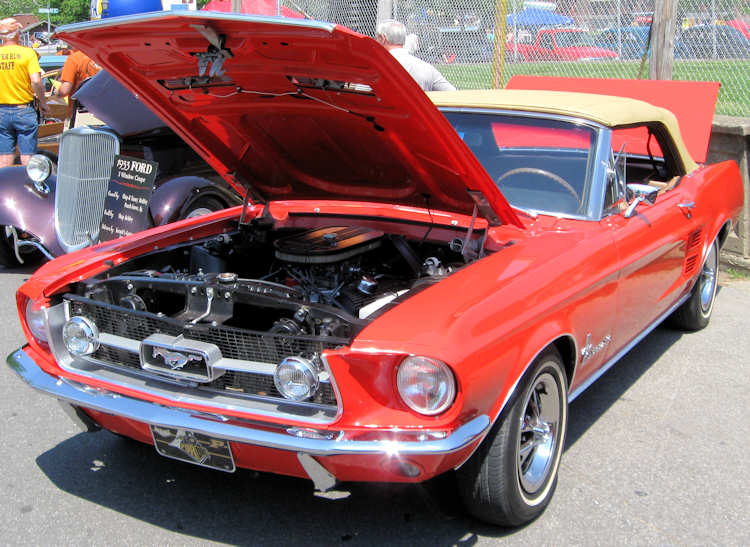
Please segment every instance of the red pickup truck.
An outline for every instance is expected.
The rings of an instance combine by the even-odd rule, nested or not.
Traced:
[[[591,35],[586,30],[569,28],[540,29],[533,44],[517,43],[511,40],[507,46],[507,54],[509,59],[513,59],[517,54],[518,60],[531,61],[553,60],[568,61],[582,61],[591,60],[614,59],[618,57],[617,52],[596,46]]]

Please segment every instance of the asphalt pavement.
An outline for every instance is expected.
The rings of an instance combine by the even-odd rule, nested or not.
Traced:
[[[747,316],[750,305],[750,280],[734,280],[721,285],[711,324],[702,332],[686,334],[660,326],[571,405],[568,436],[556,493],[544,515],[517,531],[494,528],[469,519],[445,492],[444,484],[410,485],[352,484],[349,497],[333,501],[313,496],[311,481],[240,470],[234,474],[220,473],[159,457],[153,448],[103,432],[81,434],[53,400],[28,388],[7,366],[0,366],[0,543],[7,545],[185,545],[228,544],[255,545],[566,545],[571,544],[750,545],[750,491],[748,485],[750,442],[750,395],[747,364],[750,347]],[[0,271],[0,353],[5,356],[24,342],[17,319],[14,292],[30,271]]]

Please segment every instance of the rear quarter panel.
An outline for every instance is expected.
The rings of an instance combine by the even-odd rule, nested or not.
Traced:
[[[719,163],[703,166],[683,178],[680,184],[682,189],[694,197],[695,207],[691,210],[697,224],[703,227],[705,235],[704,242],[704,257],[710,245],[727,222],[731,222],[731,227],[736,227],[738,218],[745,200],[742,177],[737,163],[733,161],[725,161]]]

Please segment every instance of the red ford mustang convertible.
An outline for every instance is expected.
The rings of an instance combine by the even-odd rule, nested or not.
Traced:
[[[327,23],[208,13],[159,13],[74,25],[62,29],[62,38],[85,51],[136,94],[242,195],[244,205],[138,233],[63,256],[43,266],[18,292],[18,305],[28,344],[8,357],[9,364],[29,385],[60,400],[66,410],[85,430],[105,429],[153,445],[161,455],[224,471],[245,468],[307,478],[322,492],[344,481],[419,482],[448,472],[457,474],[459,492],[470,514],[501,526],[525,523],[543,512],[554,491],[566,430],[568,404],[664,318],[690,331],[708,324],[716,295],[718,252],[744,202],[739,171],[735,163],[696,164],[672,112],[635,99],[591,94],[517,90],[471,91],[425,95],[389,53],[371,39]]]

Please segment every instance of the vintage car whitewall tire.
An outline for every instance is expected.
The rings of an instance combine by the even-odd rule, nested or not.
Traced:
[[[541,353],[524,376],[508,408],[474,455],[458,471],[458,489],[467,510],[478,519],[501,526],[517,526],[532,520],[542,513],[549,502],[556,486],[558,469],[563,447],[567,422],[567,381],[560,355],[553,346]]]
[[[691,331],[699,330],[707,326],[710,320],[715,299],[718,283],[719,257],[719,249],[718,240],[714,240],[709,249],[697,281],[694,286],[688,299],[672,314],[671,321],[677,327]]]

